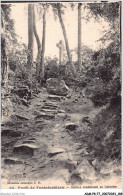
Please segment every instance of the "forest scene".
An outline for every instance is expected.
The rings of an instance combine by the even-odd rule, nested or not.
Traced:
[[[99,3],[93,2],[89,3],[85,2],[63,2],[9,3],[1,3],[1,119],[1,174],[2,188],[10,188],[10,184],[16,188],[24,188],[26,183],[39,181],[41,186],[60,186],[64,188],[69,188],[76,186],[83,186],[87,187],[100,185],[105,188],[121,188],[121,63],[120,16],[121,2],[103,2]],[[19,181],[26,182],[18,186]]]

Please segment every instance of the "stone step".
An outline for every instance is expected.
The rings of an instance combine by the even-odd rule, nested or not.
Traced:
[[[57,105],[52,102],[47,102],[43,105],[47,106],[58,107]]]
[[[55,110],[57,109],[57,106],[44,106],[40,109],[44,109]]]
[[[44,112],[41,113],[35,117],[35,120],[41,119],[48,120],[54,120],[55,119],[55,115],[51,114],[43,113]]]
[[[53,101],[61,101],[62,97],[60,96],[52,95],[50,95],[46,98]]]
[[[15,145],[13,149],[13,153],[17,154],[18,155],[22,155],[33,156],[34,154],[34,150],[39,148],[38,147],[38,146],[33,143],[25,143],[23,144],[19,144]]]
[[[39,111],[49,113],[54,113],[54,114],[58,112],[51,109],[42,109]]]
[[[16,164],[23,164],[23,161],[18,159],[18,158],[13,157],[9,157],[4,159],[4,163],[7,165]]]
[[[32,140],[27,140],[22,142],[24,143],[22,144],[31,144],[36,142]]]

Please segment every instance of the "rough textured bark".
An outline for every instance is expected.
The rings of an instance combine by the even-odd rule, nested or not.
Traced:
[[[42,40],[42,44],[41,57],[41,68],[40,73],[41,79],[44,79],[44,61],[45,47],[46,31],[46,10],[44,10],[43,17],[43,29]]]
[[[61,6],[59,3],[57,6],[59,20],[62,28],[63,34],[65,41],[66,48],[68,59],[70,63],[71,67],[71,70],[74,76],[75,76],[76,72],[74,65],[72,61],[71,55],[70,52],[69,45],[68,41],[65,27],[62,16],[61,11]]]
[[[4,33],[5,35],[4,18],[4,13],[1,7],[1,25],[2,29],[1,34],[1,81],[2,85],[5,85],[6,81],[7,83],[8,75],[7,71],[8,67],[8,63],[6,49],[6,41]]]
[[[36,26],[35,13],[35,8],[33,4],[33,26],[34,34],[37,44],[38,51],[36,63],[36,76],[38,77],[40,72],[40,68],[41,54],[41,44],[40,39],[38,35]]]
[[[83,4],[79,3],[78,4],[78,71],[81,71],[82,62],[81,53],[81,5]]]
[[[7,73],[7,62],[6,47],[6,42],[4,37],[2,35],[1,40],[1,70],[2,80],[2,84],[4,84]]]
[[[28,4],[28,54],[27,61],[28,59],[27,64],[27,69],[29,70],[27,70],[30,75],[31,75],[31,71],[33,63],[33,39],[34,41],[33,32],[33,6],[32,4]]]

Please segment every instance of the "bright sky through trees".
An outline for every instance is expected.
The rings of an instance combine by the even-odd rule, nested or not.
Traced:
[[[61,27],[58,19],[54,21],[54,17],[52,12],[50,8],[47,14],[46,33],[46,47],[45,56],[50,56],[52,57],[56,55],[58,58],[59,51],[58,53],[58,49],[55,44],[59,42],[59,40],[64,40]],[[82,43],[90,47],[95,50],[99,48],[99,42],[95,42],[102,36],[102,32],[104,29],[108,29],[109,25],[109,24],[103,21],[99,22],[95,22],[93,18],[87,24],[86,21],[82,19]],[[11,15],[15,22],[15,30],[18,36],[21,37],[21,41],[27,44],[28,40],[28,31],[27,26],[28,28],[27,21],[28,20],[27,13],[27,4],[21,3],[14,3],[12,7],[12,13]],[[77,45],[77,37],[78,29],[77,25],[78,25],[77,19],[78,15],[76,7],[73,12],[68,6],[65,11],[64,20],[65,25],[67,33],[70,49],[74,49]],[[42,20],[38,20],[36,23],[38,33],[41,40],[42,32]],[[34,56],[36,56],[37,52],[37,47],[36,42],[34,48],[35,53]]]

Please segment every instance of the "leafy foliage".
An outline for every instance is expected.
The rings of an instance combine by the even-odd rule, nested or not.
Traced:
[[[87,5],[91,15],[95,16],[96,20],[98,20],[103,17],[105,20],[109,22],[110,29],[107,31],[105,31],[105,35],[99,40],[103,43],[110,43],[107,47],[106,49],[102,49],[94,53],[92,57],[93,65],[87,73],[87,77],[90,82],[89,83],[87,93],[91,95],[90,96],[95,105],[98,106],[104,105],[110,102],[111,104],[113,98],[117,99],[117,105],[118,103],[119,98],[118,100],[120,89],[121,91],[120,70],[120,20],[119,15],[120,3],[118,2],[116,3],[99,3],[87,4]],[[93,76],[91,79],[91,75]]]
[[[87,73],[87,77],[90,82],[89,83],[88,87],[87,94],[90,94],[90,96],[95,105],[99,106],[100,105],[105,105],[105,104],[110,102],[113,98],[117,98],[118,95],[119,97],[119,92],[121,87],[120,84],[120,55],[117,51],[117,53],[113,50],[113,44],[110,44],[107,48],[106,50],[100,50],[96,59],[94,62],[93,66]],[[111,51],[114,51],[114,52],[111,53]],[[90,77],[94,76],[93,77],[93,78]]]
[[[11,5],[7,4],[3,4],[1,5],[2,11],[2,15],[4,23],[3,25],[4,29],[3,27],[4,30],[1,37],[4,37],[6,42],[6,48],[7,56],[9,64],[10,71],[11,70],[15,72],[15,78],[18,77],[22,78],[23,80],[26,74],[26,70],[27,56],[27,49],[26,45],[17,41],[17,35],[15,33],[14,24],[14,20],[11,19]]]
[[[21,78],[22,79],[24,79],[26,76],[26,71],[27,59],[27,55],[28,51],[26,46],[24,45],[26,44],[20,44],[22,43],[18,44],[18,43],[15,45],[9,50],[8,54],[9,64],[11,69],[12,64],[13,65],[15,65],[14,69],[17,76]]]
[[[120,106],[116,107],[111,107],[111,106],[107,108],[102,110],[97,116],[94,121],[93,124],[91,131],[90,142],[90,147],[92,148],[93,145],[94,153],[94,157],[97,157],[98,159],[102,159],[103,161],[109,159],[115,160],[116,159],[121,159],[121,111]]]
[[[91,18],[92,16],[95,17],[96,20],[99,20],[101,17],[105,19],[107,21],[112,22],[116,21],[114,20],[119,17],[119,12],[120,4],[121,3],[117,2],[112,3],[114,2],[108,3],[104,2],[102,3],[87,3],[86,7],[85,5],[86,10],[87,8],[89,13],[88,17]]]
[[[48,56],[46,57],[45,58],[45,80],[51,77],[51,78],[54,77],[54,78],[58,77],[58,64],[57,66],[58,59],[55,55],[54,58],[52,58]]]
[[[11,19],[11,4],[7,4],[6,6],[6,4],[2,4],[1,6],[3,21],[4,19],[4,25],[3,23],[4,27],[4,36],[8,39],[15,43],[17,42],[17,35],[15,34],[14,21],[15,20]]]

